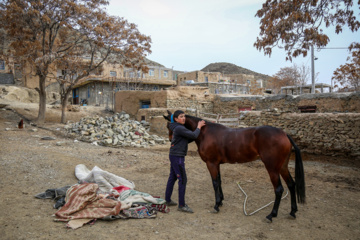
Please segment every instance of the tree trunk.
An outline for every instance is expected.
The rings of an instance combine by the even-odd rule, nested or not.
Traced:
[[[37,119],[37,123],[39,123],[41,124],[45,122],[46,103],[46,98],[45,81],[46,77],[42,76],[39,76],[39,90],[38,88],[39,96],[39,110]]]
[[[65,124],[66,122],[66,110],[68,98],[70,92],[68,92],[70,91],[66,92],[64,96],[61,96],[61,105],[62,109],[61,114],[61,123]]]

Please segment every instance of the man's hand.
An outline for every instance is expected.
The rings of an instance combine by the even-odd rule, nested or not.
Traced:
[[[198,124],[197,128],[201,129],[202,127],[206,125],[205,121],[203,120],[202,120],[198,122]]]

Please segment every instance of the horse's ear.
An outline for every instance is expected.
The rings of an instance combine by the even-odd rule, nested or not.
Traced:
[[[167,111],[170,117],[172,114],[169,110],[168,110]]]
[[[170,121],[168,117],[169,116],[164,116],[163,114],[164,119],[168,121]]]

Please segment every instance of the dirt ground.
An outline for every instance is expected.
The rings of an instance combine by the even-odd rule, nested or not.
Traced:
[[[33,121],[37,114],[37,104],[20,104],[12,103],[7,107],[12,110],[0,110],[0,239],[360,239],[360,198],[359,174],[360,164],[351,159],[326,157],[303,154],[306,182],[307,204],[298,206],[299,210],[296,219],[289,218],[290,206],[290,197],[285,198],[281,203],[278,216],[270,223],[264,218],[271,210],[271,206],[251,216],[245,216],[243,211],[244,195],[237,185],[239,181],[249,197],[245,210],[249,213],[274,200],[274,194],[267,173],[260,160],[251,163],[234,165],[226,164],[221,166],[223,188],[225,199],[219,213],[215,214],[209,212],[214,206],[214,193],[208,171],[196,151],[196,145],[191,143],[186,161],[188,180],[186,202],[196,213],[189,214],[176,211],[176,207],[171,207],[170,213],[159,213],[155,219],[141,219],[119,220],[108,222],[99,220],[93,225],[86,225],[76,230],[66,229],[64,223],[54,222],[53,200],[34,199],[34,195],[50,188],[56,188],[77,182],[74,172],[75,165],[83,163],[90,169],[96,166],[135,182],[136,190],[163,197],[169,170],[168,151],[169,145],[159,145],[148,149],[128,148],[115,148],[96,146],[64,137],[59,130],[64,126],[59,123],[61,110],[48,107],[46,123],[40,128],[26,124],[25,129],[17,129],[16,125],[20,118],[18,113]],[[87,107],[76,113],[68,112],[68,119],[78,121],[83,115],[100,114],[110,114],[100,108]],[[40,140],[46,136],[54,137],[56,140]],[[177,185],[173,195],[173,200],[177,201]],[[294,160],[290,164],[290,171],[294,172]]]

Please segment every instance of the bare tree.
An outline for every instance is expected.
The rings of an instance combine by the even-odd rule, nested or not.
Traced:
[[[268,87],[272,89],[275,93],[279,93],[281,88],[281,87],[288,86],[301,86],[306,84],[309,78],[310,72],[310,71],[309,67],[308,67],[303,64],[299,66],[300,65],[293,64],[293,66],[289,67],[284,67],[279,70],[268,82]],[[315,75],[318,76],[318,73]]]
[[[304,64],[302,64],[299,66],[295,64],[294,63],[294,67],[297,69],[299,77],[297,80],[296,84],[300,86],[304,85],[308,82],[310,78],[310,74],[311,70],[310,67],[309,67]]]
[[[103,8],[109,3],[105,0],[45,0],[41,1],[25,0],[5,0],[0,5],[0,21],[4,29],[9,44],[3,56],[7,58],[13,58],[20,62],[25,62],[34,70],[34,74],[39,77],[39,85],[37,89],[40,96],[38,117],[37,121],[41,123],[45,121],[46,99],[45,87],[47,78],[52,69],[61,66],[67,66],[68,72],[73,72],[73,66],[78,67],[77,78],[58,79],[63,91],[62,102],[66,100],[74,84],[80,79],[88,75],[93,70],[99,67],[104,61],[121,61],[129,65],[137,64],[141,62],[146,53],[150,53],[151,38],[141,34],[135,25],[122,18],[109,16]]]

